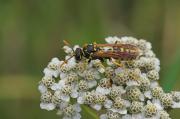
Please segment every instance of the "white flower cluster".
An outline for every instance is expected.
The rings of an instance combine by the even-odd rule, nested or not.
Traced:
[[[108,59],[103,62],[98,59],[88,62],[88,58],[83,58],[82,60],[77,62],[74,57],[70,58],[73,54],[73,50],[81,47],[76,46],[72,49],[68,46],[64,46],[64,49],[67,54],[66,59],[69,59],[65,64],[64,61],[59,61],[58,58],[53,58],[46,68],[44,70],[44,76],[40,82],[38,87],[41,94],[41,101],[40,105],[41,109],[52,110],[57,110],[57,114],[61,115],[65,119],[80,119],[81,117],[80,113],[81,109],[80,105],[87,105],[98,111],[99,111],[100,119],[170,119],[169,114],[166,112],[171,108],[180,108],[180,92],[173,91],[169,93],[165,93],[158,83],[159,77],[160,65],[160,61],[156,57],[151,48],[151,44],[143,39],[138,40],[132,37],[124,37],[120,38],[116,37],[109,37],[104,40],[109,44],[130,44],[135,46],[139,48],[142,54],[135,60],[121,61],[122,67],[117,66],[114,62],[119,60],[108,60]]]

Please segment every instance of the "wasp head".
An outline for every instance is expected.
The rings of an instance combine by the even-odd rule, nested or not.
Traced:
[[[79,61],[82,59],[83,53],[82,49],[80,48],[76,48],[74,52],[75,53],[74,56],[75,54],[75,58],[78,62]]]

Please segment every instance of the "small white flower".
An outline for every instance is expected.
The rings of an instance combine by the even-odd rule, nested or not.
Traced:
[[[38,85],[38,90],[39,90],[41,94],[46,92],[47,90],[47,89],[41,82],[39,86]]]
[[[151,91],[147,90],[149,91],[145,91],[144,94],[144,96],[149,99],[152,99]]]
[[[147,103],[148,104],[144,107],[144,111],[143,114],[145,119],[159,119],[159,111],[163,110],[162,109],[162,108],[157,102],[153,103],[152,102],[148,100]]]
[[[112,90],[116,90],[120,93],[118,94],[123,94],[127,91],[121,86],[117,86],[113,84],[112,86]]]
[[[45,68],[43,72],[44,72],[45,76],[50,77],[54,77],[52,76],[57,77],[58,77],[59,73],[58,68],[61,62],[61,60],[60,62],[58,58],[53,58],[51,61],[51,63],[50,61],[47,67],[48,68]]]
[[[112,108],[108,109],[112,111],[112,112],[116,112],[120,114],[127,114],[127,109],[126,109],[128,105],[129,107],[129,103],[126,103],[129,101],[126,101],[120,97],[116,97],[113,104]]]
[[[112,60],[108,59],[106,61],[107,65],[112,66],[114,66],[114,62],[113,64]]]
[[[158,82],[156,81],[151,81],[150,88],[152,89],[159,86]]]
[[[54,70],[47,68],[45,68],[43,72],[44,72],[45,76],[50,77],[54,77],[52,76],[57,77],[58,77],[59,73],[59,71],[58,70]]]
[[[121,37],[120,42],[125,43],[123,44],[128,44],[137,45],[138,44],[138,40],[137,39],[133,37],[129,37],[125,36],[126,37]]]
[[[133,80],[129,80],[126,84],[128,85],[126,86],[139,86],[140,85],[137,81]]]
[[[116,68],[114,72],[116,73],[114,74],[118,74],[124,71],[124,69],[120,67],[119,67],[117,68]]]
[[[73,98],[77,98],[78,96],[78,94],[77,89],[73,90],[75,89],[72,89],[71,96]]]
[[[108,110],[109,111],[105,114],[102,114],[100,115],[100,119],[120,119],[121,117],[121,115],[119,113]]]
[[[68,106],[64,107],[63,112],[63,119],[80,119],[81,118],[80,111],[81,113],[81,109],[79,105],[80,104],[69,105],[71,104],[67,105]]]
[[[102,106],[103,105],[97,104],[93,104],[95,105],[91,105],[92,108],[98,111],[101,110]]]
[[[79,45],[75,45],[73,48],[74,52],[77,48],[81,48],[80,47]]]
[[[63,101],[68,102],[70,101],[70,96],[62,94],[60,97]]]
[[[157,108],[157,110],[163,110],[164,108],[159,99],[153,99],[152,102]]]
[[[78,92],[77,91],[78,87],[76,86],[71,85],[71,86],[65,84],[64,80],[60,80],[59,83],[53,86],[52,85],[52,90],[56,90],[54,91],[59,92],[60,98],[61,99],[66,102],[69,102],[71,97],[73,98],[77,98],[78,96]]]
[[[82,104],[86,101],[85,100],[83,96],[81,96],[77,98],[77,102],[80,104]]]
[[[54,83],[51,87],[52,90],[61,90],[64,86],[65,88],[65,80],[59,80],[59,82],[58,83]]]
[[[96,92],[101,94],[106,95],[110,93],[110,89],[99,86],[96,88]]]
[[[72,48],[71,48],[68,46],[64,46],[63,48],[65,52],[65,53],[70,54],[74,53],[73,52]]]
[[[111,100],[106,100],[104,104],[104,107],[108,109],[112,107],[113,103]]]
[[[95,87],[97,85],[97,81],[95,80],[91,80],[93,81],[88,81],[88,87],[91,88]]]
[[[97,85],[97,81],[95,81],[100,79],[100,77],[99,72],[94,70],[95,69],[90,69],[92,70],[85,70],[83,73],[82,77],[87,81],[89,89],[90,88],[92,88]]]
[[[115,44],[115,42],[121,40],[117,37],[108,37],[104,39],[106,40],[105,41],[109,44]]]
[[[137,113],[139,114],[132,114],[132,119],[144,119],[144,117],[142,113]]]
[[[41,110],[42,109],[44,109],[49,111],[54,110],[56,106],[52,103],[40,103]]]
[[[101,114],[100,117],[100,119],[108,119],[107,115],[105,114]]]
[[[180,108],[180,102],[175,102],[173,101],[172,109],[173,108]]]
[[[123,116],[122,119],[133,119],[131,115],[127,114]]]
[[[150,45],[152,44],[142,39],[141,38],[138,42],[138,46],[143,50],[146,51],[151,50],[152,46]]]
[[[67,60],[68,58],[69,60],[67,61],[67,64],[66,64],[68,67],[73,68],[76,66],[76,60],[75,60],[75,57],[70,58],[71,56],[66,56],[66,58],[65,58]],[[69,58],[70,58],[70,59]]]
[[[53,57],[50,63],[49,61],[48,68],[53,70],[57,70],[59,65],[61,62],[60,60],[59,62],[59,59],[55,57],[54,59]]]
[[[104,73],[105,72],[105,68],[102,64],[102,63],[98,58],[97,60],[93,60],[89,63],[88,67],[89,65],[89,69],[91,67],[95,67],[100,73]]]

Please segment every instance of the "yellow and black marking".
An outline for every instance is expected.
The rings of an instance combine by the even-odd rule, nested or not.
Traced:
[[[136,59],[138,56],[139,58],[140,52],[138,51],[140,51],[138,47],[130,44],[121,44],[116,42],[115,44],[98,44],[94,42],[93,44],[86,44],[82,47],[84,48],[76,48],[73,56],[75,56],[76,61],[80,61],[84,57],[90,60],[99,59],[103,61],[105,59],[113,59],[111,58],[121,61],[130,61]],[[122,66],[122,64],[115,61],[116,62],[112,61],[118,66]],[[64,42],[67,44],[70,44],[66,42]]]

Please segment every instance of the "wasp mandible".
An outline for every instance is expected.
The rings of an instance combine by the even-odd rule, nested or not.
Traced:
[[[84,45],[83,48],[77,48],[74,50],[73,51],[74,53],[72,57],[74,56],[77,62],[82,60],[83,56],[84,57],[90,60],[89,61],[98,59],[102,61],[105,59],[114,59],[122,61],[126,61],[133,60],[137,59],[140,55],[140,50],[137,46],[130,44],[121,44],[116,42],[115,44],[96,44],[98,43],[88,44]],[[70,44],[66,41],[64,41],[65,44]],[[67,59],[68,60],[71,58]]]

